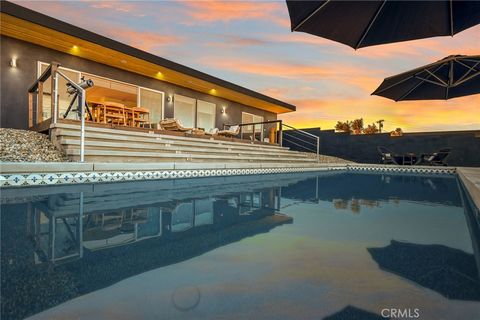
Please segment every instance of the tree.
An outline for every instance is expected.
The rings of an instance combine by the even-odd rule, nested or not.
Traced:
[[[352,125],[351,126],[354,133],[355,134],[361,134],[363,129],[363,118],[359,118],[352,121]]]
[[[391,131],[390,134],[390,136],[403,136],[403,130],[400,128],[396,128],[395,131]]]
[[[351,133],[352,131],[352,123],[348,120],[344,122],[338,121],[335,127],[335,130],[343,132],[346,132]]]
[[[371,123],[373,124],[366,126],[368,127],[363,130],[364,135],[365,134],[375,134],[380,132],[380,131],[377,127],[375,123]]]

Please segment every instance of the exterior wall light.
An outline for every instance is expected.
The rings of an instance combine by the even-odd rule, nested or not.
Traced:
[[[224,115],[226,115],[226,107],[224,106],[222,106],[221,113]]]
[[[16,68],[17,66],[17,60],[14,56],[14,58],[12,58],[10,62],[10,66],[13,68]]]
[[[167,102],[172,102],[173,101],[173,97],[174,96],[170,95],[168,96],[167,97]]]

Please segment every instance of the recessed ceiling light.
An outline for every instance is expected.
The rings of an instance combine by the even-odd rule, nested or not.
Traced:
[[[125,64],[127,63],[127,61],[123,59],[119,61],[122,63]]]

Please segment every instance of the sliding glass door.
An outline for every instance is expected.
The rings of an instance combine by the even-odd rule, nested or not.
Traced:
[[[151,123],[158,123],[162,119],[163,113],[163,100],[164,102],[163,92],[153,90],[144,88],[139,88],[139,101],[138,106],[144,108],[149,109],[150,113],[149,115]]]
[[[191,98],[175,94],[174,97],[174,118],[180,120],[181,124],[185,127],[189,127],[191,128],[195,126],[195,112],[196,100]]]
[[[200,100],[197,100],[197,120],[196,127],[204,129],[206,131],[208,131],[214,128],[215,128],[215,123],[216,105],[213,103],[208,102]]]

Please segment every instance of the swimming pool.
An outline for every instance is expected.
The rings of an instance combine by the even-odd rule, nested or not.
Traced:
[[[12,319],[113,319],[364,319],[400,318],[433,319],[477,319],[480,313],[479,250],[479,218],[456,176],[383,173],[359,173],[338,171],[137,182],[8,189],[2,190],[1,235],[1,319]]]

